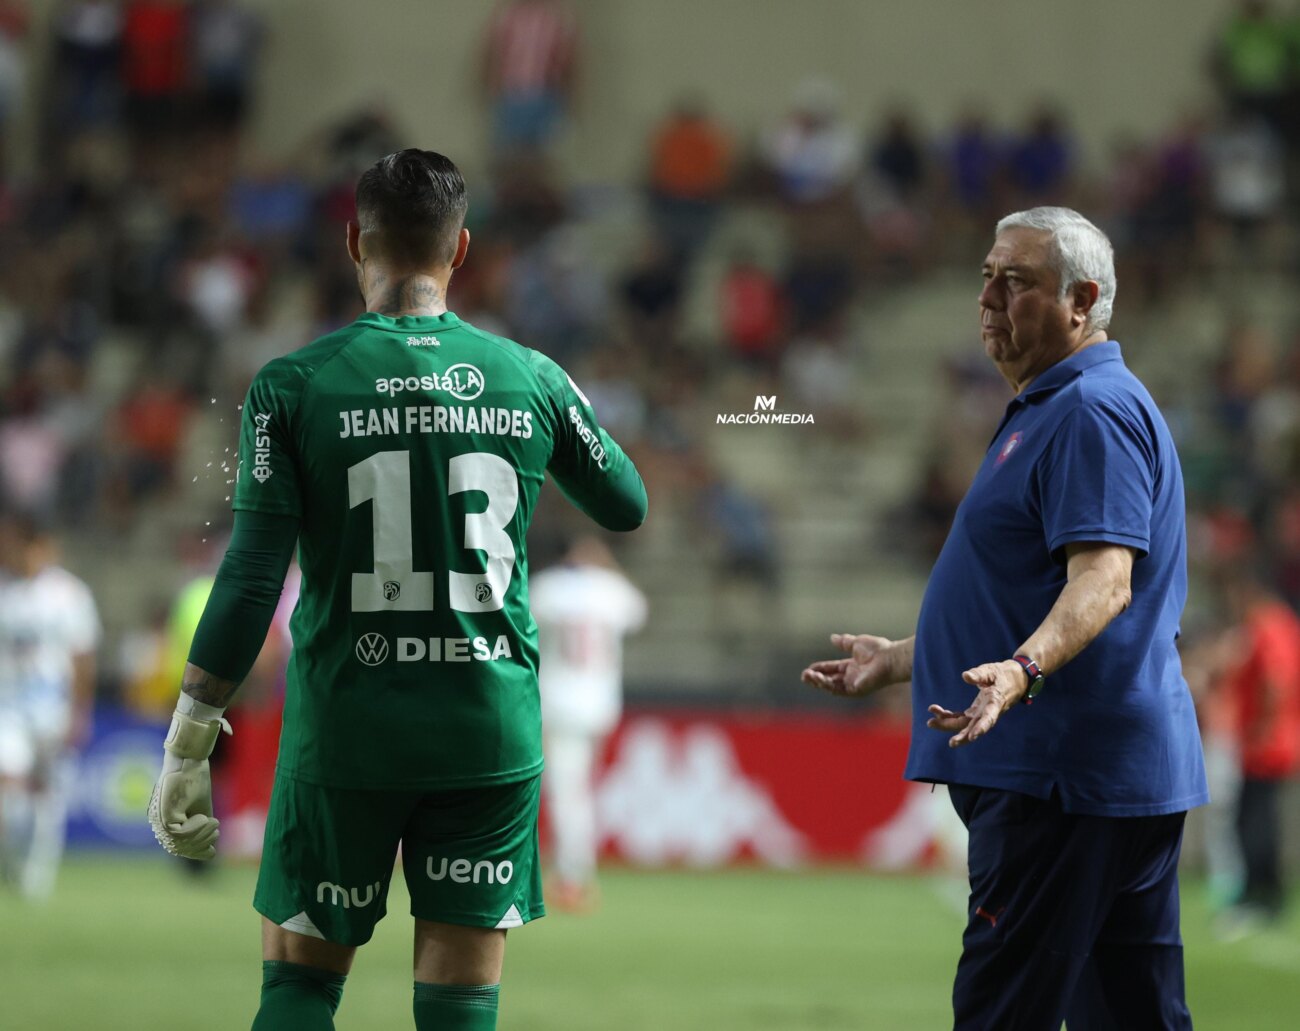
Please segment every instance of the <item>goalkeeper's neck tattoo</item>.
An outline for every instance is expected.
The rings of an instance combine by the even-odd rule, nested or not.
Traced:
[[[376,271],[369,281],[366,299],[370,311],[391,317],[414,316],[435,316],[446,312],[445,290],[443,285],[432,276],[418,273],[391,279],[382,271]]]

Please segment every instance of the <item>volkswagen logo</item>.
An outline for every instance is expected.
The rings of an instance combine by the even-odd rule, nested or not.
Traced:
[[[378,633],[371,632],[361,636],[356,645],[355,653],[360,662],[368,666],[377,666],[383,663],[389,654],[389,645],[384,636]]]

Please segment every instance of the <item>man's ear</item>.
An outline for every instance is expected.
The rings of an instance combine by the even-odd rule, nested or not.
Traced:
[[[361,264],[361,258],[359,247],[360,228],[359,223],[353,220],[348,220],[346,228],[346,244],[349,255],[354,263]]]
[[[468,229],[463,228],[459,231],[456,251],[450,266],[452,270],[458,269],[464,262],[470,242],[470,234]]]
[[[1099,286],[1095,281],[1085,280],[1074,283],[1071,290],[1073,310],[1071,314],[1071,323],[1075,325],[1082,325],[1087,322],[1091,310],[1099,296]]]

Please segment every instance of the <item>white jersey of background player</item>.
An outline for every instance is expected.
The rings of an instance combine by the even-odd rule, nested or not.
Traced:
[[[605,736],[616,726],[622,710],[622,660],[624,636],[642,627],[648,611],[644,595],[619,571],[608,549],[598,539],[586,537],[575,542],[559,564],[530,579],[530,605],[540,631],[540,686],[545,752],[543,783],[554,839],[554,883],[548,894],[560,908],[581,908],[591,901],[598,846],[593,778],[596,759]]]
[[[100,635],[99,617],[90,590],[81,580],[57,565],[54,541],[28,519],[9,516],[0,519],[0,873],[29,897],[40,898],[51,893],[63,848],[72,750],[84,743],[89,729],[95,674],[94,658]]]

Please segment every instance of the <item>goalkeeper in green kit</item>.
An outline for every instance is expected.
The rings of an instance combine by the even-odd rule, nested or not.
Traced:
[[[346,236],[367,310],[356,322],[266,366],[252,383],[243,411],[232,538],[192,646],[149,815],[155,834],[168,852],[196,859],[212,858],[217,843],[207,759],[225,723],[222,713],[252,664],[272,616],[295,544],[302,572],[279,758],[254,905],[263,916],[263,988],[253,1031],[330,1029],[355,952],[382,918],[399,843],[415,921],[414,1010],[416,1029],[494,1029],[506,931],[543,915],[536,829],[541,766],[537,631],[528,607],[525,534],[547,471],[572,502],[608,530],[632,531],[646,517],[646,493],[636,468],[599,425],[585,396],[559,366],[541,354],[468,325],[446,309],[446,287],[469,245],[464,182],[453,162],[434,152],[406,149],[381,160],[358,180],[357,217]]]

